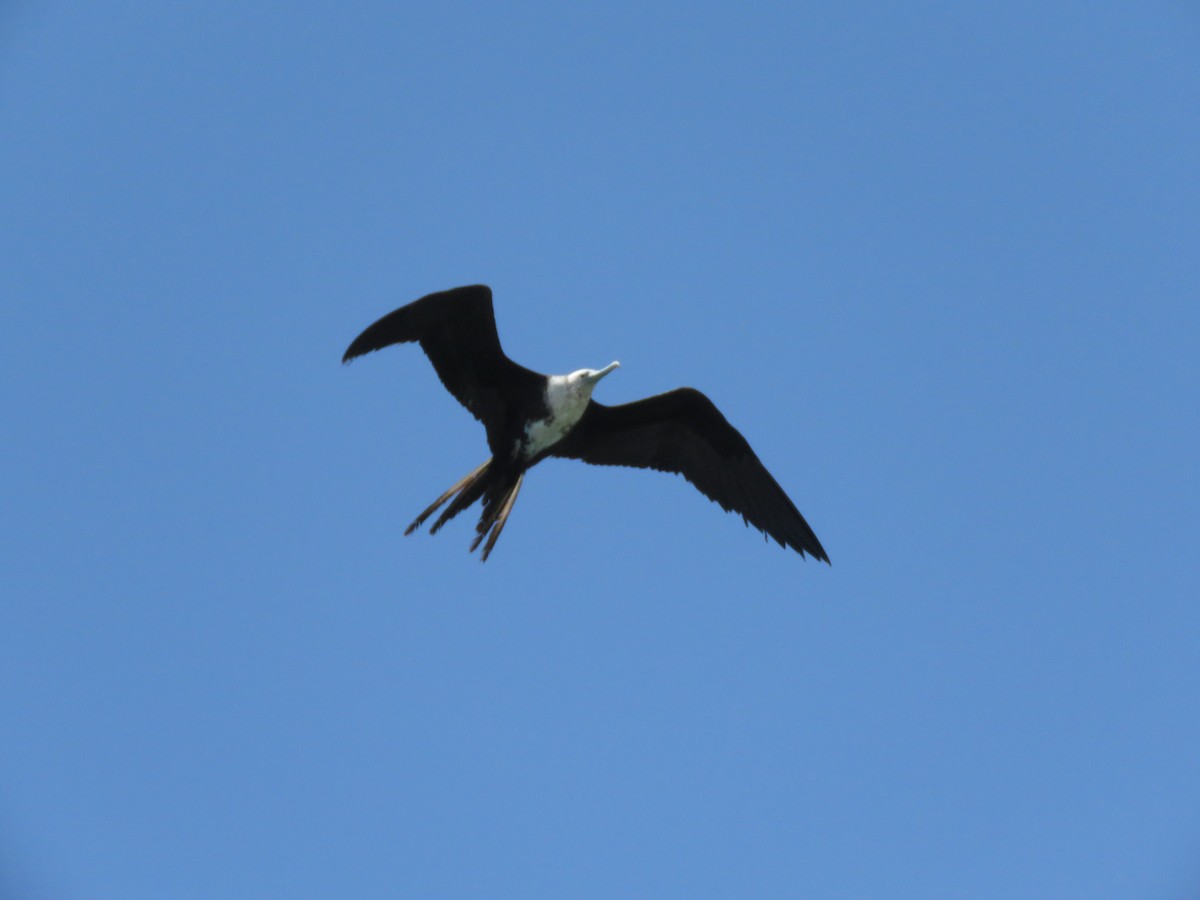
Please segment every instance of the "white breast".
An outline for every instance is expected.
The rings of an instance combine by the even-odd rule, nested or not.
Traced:
[[[591,395],[590,384],[567,376],[556,375],[549,378],[546,393],[546,400],[551,412],[547,418],[529,423],[525,430],[524,456],[531,458],[561,440],[579,420],[585,411]]]

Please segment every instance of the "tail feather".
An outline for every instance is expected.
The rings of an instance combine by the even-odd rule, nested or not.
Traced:
[[[486,539],[481,556],[481,563],[486,561],[500,536],[515,503],[524,479],[523,471],[514,482],[504,483],[495,491],[489,491],[485,501],[484,511],[476,528],[477,533],[470,547],[472,552]]]
[[[474,551],[483,543],[481,561],[487,560],[499,537],[512,510],[524,479],[524,472],[513,477],[511,473],[493,470],[489,459],[453,485],[419,515],[405,530],[405,535],[410,535],[444,505],[450,503],[430,528],[430,534],[435,533],[447,522],[482,498],[483,508],[470,549]]]
[[[484,494],[489,485],[489,480],[484,477],[480,478],[465,486],[435,522],[430,530],[430,534],[435,534],[450,520],[469,507]]]
[[[475,500],[482,491],[485,477],[491,463],[489,459],[452,486],[420,514],[407,528],[404,533],[407,537],[417,529],[446,502],[457,495],[455,502],[438,520],[430,531],[434,533],[447,521]],[[474,488],[478,488],[478,493],[471,497],[470,501],[460,506],[459,501],[464,493],[470,492]]]

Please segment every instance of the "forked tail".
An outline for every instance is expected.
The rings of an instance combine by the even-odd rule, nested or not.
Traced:
[[[470,547],[472,552],[486,540],[480,561],[486,561],[501,533],[518,495],[525,473],[514,476],[492,471],[490,458],[452,486],[420,514],[405,530],[405,535],[411,534],[449,500],[449,505],[436,520],[430,530],[433,535],[447,522],[482,497],[483,510],[476,528],[477,534]]]

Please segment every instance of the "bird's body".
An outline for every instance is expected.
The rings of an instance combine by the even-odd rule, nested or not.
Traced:
[[[409,526],[408,535],[444,504],[450,503],[431,528],[432,533],[480,498],[484,506],[471,550],[485,541],[482,557],[486,561],[508,518],[527,470],[548,456],[575,458],[592,464],[640,467],[682,474],[704,494],[784,546],[828,562],[828,557],[812,530],[745,441],[701,392],[686,387],[612,408],[591,399],[596,383],[620,365],[614,362],[600,370],[582,369],[566,375],[540,375],[513,362],[502,351],[496,330],[490,289],[481,284],[430,294],[388,314],[362,332],[344,353],[343,362],[395,343],[419,342],[446,388],[485,426],[492,457],[445,492]]]

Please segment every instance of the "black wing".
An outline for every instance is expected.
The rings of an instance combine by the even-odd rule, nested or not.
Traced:
[[[829,563],[828,556],[808,524],[741,435],[703,393],[690,388],[683,388],[612,408],[592,401],[577,426],[549,452],[553,455],[574,458],[592,464],[636,467],[680,474],[723,509],[740,514],[745,521],[784,546]]]
[[[386,315],[364,330],[350,345],[343,356],[343,364],[361,355],[398,343],[419,342],[447,390],[489,429],[502,423],[507,403],[515,392],[542,390],[544,377],[515,363],[504,354],[497,334],[490,287],[473,285],[430,294]]]

